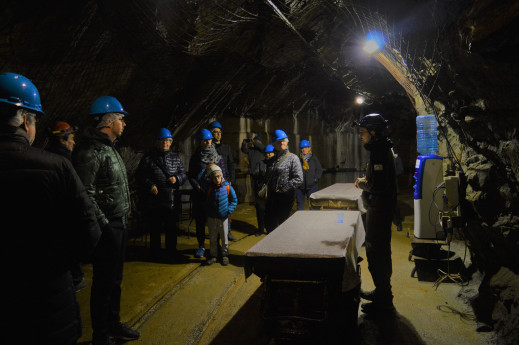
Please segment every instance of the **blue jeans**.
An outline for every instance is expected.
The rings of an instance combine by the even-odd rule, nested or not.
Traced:
[[[311,194],[312,194],[318,190],[318,186],[316,186],[309,190],[296,189],[296,193],[297,205],[297,210],[304,210],[305,202],[307,196],[309,198]],[[310,209],[312,209],[311,206]]]

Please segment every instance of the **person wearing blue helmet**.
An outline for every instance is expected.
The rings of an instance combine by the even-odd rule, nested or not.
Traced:
[[[306,198],[309,198],[311,194],[316,192],[318,189],[317,185],[322,176],[322,168],[319,159],[311,152],[311,145],[309,141],[303,138],[300,143],[300,158],[303,174],[303,182],[300,187],[296,190],[297,210],[304,210],[306,201]]]
[[[178,199],[180,187],[184,184],[187,178],[183,164],[179,155],[171,149],[173,137],[167,128],[160,128],[157,134],[155,145],[146,152],[141,159],[137,168],[135,176],[139,189],[139,201],[146,225],[150,234],[150,248],[152,256],[156,259],[168,262],[177,257],[177,241],[178,231],[177,224],[179,209],[176,200]],[[161,233],[165,234],[165,254],[161,248]]]
[[[233,155],[229,145],[222,142],[222,135],[223,127],[220,122],[216,121],[212,121],[208,126],[208,128],[211,132],[214,138],[213,143],[217,151],[222,157],[224,159],[226,168],[225,172],[224,177],[231,185],[235,185],[235,164]],[[228,227],[228,239],[231,241],[235,241],[236,237],[232,234],[231,229],[231,221],[229,218]]]
[[[265,216],[265,222],[267,233],[271,232],[287,219],[290,217],[295,199],[295,191],[300,186],[303,181],[303,174],[298,156],[290,152],[288,148],[289,138],[283,130],[278,129],[274,131],[272,137],[275,155],[272,159],[272,163],[267,167],[266,178],[268,189],[268,196],[266,201]]]
[[[72,155],[73,163],[95,207],[97,219],[102,230],[101,238],[94,254],[93,267],[93,276],[91,292],[91,314],[93,334],[92,345],[107,345],[113,344],[111,338],[130,339],[139,339],[140,333],[123,325],[120,320],[120,310],[121,288],[126,248],[128,238],[127,219],[131,204],[129,184],[125,165],[121,156],[115,146],[117,139],[122,135],[126,125],[125,118],[127,114],[118,100],[111,96],[103,96],[94,100],[91,106],[89,116],[92,121],[92,125],[84,130],[80,143],[76,147]]]
[[[205,256],[205,227],[207,215],[205,209],[205,202],[208,185],[208,181],[206,175],[206,167],[210,164],[215,164],[219,166],[222,171],[223,176],[226,176],[226,166],[223,157],[217,151],[213,143],[214,138],[210,130],[203,128],[196,133],[196,139],[199,144],[196,150],[190,158],[188,173],[188,179],[193,189],[192,201],[193,209],[193,214],[196,224],[196,235],[198,244],[198,248],[195,253],[195,258],[201,258]]]
[[[368,292],[361,290],[361,297],[371,302],[365,303],[360,307],[365,314],[393,314],[395,310],[393,303],[393,297],[391,285],[392,266],[391,251],[391,225],[396,204],[397,186],[394,155],[392,149],[393,143],[385,134],[388,122],[379,114],[368,114],[355,123],[359,128],[359,137],[365,149],[370,152],[370,156],[366,171],[366,176],[357,178],[354,183],[356,187],[362,190],[362,199],[367,208],[365,223],[366,232],[365,245],[369,271],[373,279],[375,290]]]
[[[5,243],[1,251],[3,292],[7,294],[2,304],[2,310],[8,315],[2,323],[3,329],[16,339],[13,343],[67,345],[76,344],[81,335],[81,317],[70,268],[78,262],[89,262],[101,234],[93,205],[70,161],[65,157],[32,146],[36,133],[36,121],[44,115],[38,90],[28,78],[16,73],[0,73],[0,179],[0,199],[2,206],[2,218],[15,224],[3,227],[2,236]]]
[[[258,193],[263,184],[267,182],[265,179],[266,172],[268,167],[271,163],[274,156],[274,146],[270,144],[265,146],[263,155],[264,159],[257,161],[251,173],[251,178],[255,181],[254,188],[255,186],[254,192],[256,199],[255,205],[256,207],[256,214],[258,225],[255,235],[258,236],[262,235],[264,233],[265,225],[265,200],[258,197]]]

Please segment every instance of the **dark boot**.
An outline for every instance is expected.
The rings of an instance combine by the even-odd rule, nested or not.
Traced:
[[[237,238],[232,234],[230,230],[228,232],[228,240],[231,241],[236,241]]]
[[[374,301],[376,302],[371,302],[362,304],[361,307],[362,312],[366,313],[367,314],[374,314],[383,315],[394,314],[396,310],[392,302],[380,302]]]
[[[110,328],[109,333],[109,335],[115,338],[126,340],[134,340],[139,338],[140,337],[140,333],[139,332],[125,326],[121,323],[118,324]]]

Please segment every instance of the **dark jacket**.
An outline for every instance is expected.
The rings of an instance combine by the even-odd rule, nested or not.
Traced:
[[[225,167],[226,169],[223,176],[229,182],[233,185],[235,184],[235,165],[233,156],[229,145],[220,142],[220,144],[214,144],[217,151],[222,157],[225,163]]]
[[[363,190],[363,199],[366,205],[379,209],[391,209],[396,204],[397,185],[394,156],[392,150],[393,144],[388,137],[363,146],[370,152],[370,158],[367,167],[366,174],[366,178],[364,182],[359,183],[359,188]]]
[[[265,176],[267,169],[267,162],[264,158],[263,160],[259,160],[255,165],[251,172],[251,178],[255,181],[258,188],[264,183],[266,182],[265,177]]]
[[[249,147],[247,142],[243,142],[241,146],[241,151],[248,156],[249,166],[249,174],[253,177],[253,171],[258,162],[263,161],[265,154],[264,155],[265,145],[258,141],[252,141],[253,145],[252,147]]]
[[[257,180],[254,192],[257,193],[264,183],[267,183],[267,179],[266,174],[269,164],[270,166],[275,158],[272,158],[268,159],[264,159],[257,162],[252,172],[251,176],[256,182]]]
[[[229,217],[235,209],[237,205],[237,197],[235,192],[232,186],[230,186],[228,182],[224,181],[222,185],[217,186],[213,184],[210,184],[207,192],[205,204],[206,211],[206,215],[209,217],[221,219],[225,219]],[[227,194],[227,185],[229,185],[229,194]]]
[[[126,218],[130,209],[130,195],[126,170],[124,163],[120,155],[115,148],[114,144],[107,135],[94,128],[88,128],[85,132],[80,143],[73,152],[73,162],[77,172],[83,183],[89,196],[93,202],[96,212],[97,218],[101,226],[108,224],[109,220],[119,218]]]
[[[316,187],[318,182],[322,176],[322,168],[320,163],[317,157],[313,153],[307,161],[309,167],[308,171],[303,168],[303,158],[300,157],[303,175],[303,182],[299,188],[299,189],[304,190],[310,190],[315,187]]]
[[[151,148],[142,158],[136,170],[136,179],[139,186],[141,201],[145,208],[152,207],[160,207],[173,209],[175,205],[175,198],[179,189],[185,182],[187,178],[183,164],[178,154],[170,150],[163,152],[156,148]],[[158,190],[158,194],[154,196],[151,192],[152,186],[156,186]],[[176,183],[172,184],[168,179],[173,176],[177,179]]]
[[[79,306],[76,299],[69,267],[77,261],[88,262],[100,235],[99,226],[95,216],[93,205],[71,163],[63,157],[30,146],[26,132],[17,127],[1,126],[0,131],[0,183],[1,217],[4,223],[2,237],[4,245],[1,251],[2,281],[6,298],[3,303],[4,329],[21,337],[17,342],[27,344],[71,344],[81,336],[81,324]]]
[[[52,142],[49,146],[47,150],[50,152],[55,153],[64,157],[71,161],[72,157],[72,153],[66,146],[62,144],[58,141],[54,142]]]

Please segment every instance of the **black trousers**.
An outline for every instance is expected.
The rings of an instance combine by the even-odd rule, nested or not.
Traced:
[[[304,210],[306,199],[307,198],[309,199],[311,194],[315,193],[318,189],[317,185],[311,189],[296,189],[297,210]],[[312,209],[311,205],[309,209]]]
[[[120,320],[120,309],[121,287],[127,242],[128,238],[128,233],[124,219],[116,219],[109,222],[110,228],[104,227],[99,241],[94,252],[93,265],[93,275],[90,304],[93,333],[93,339],[96,340],[106,339],[110,328],[119,324]]]
[[[205,236],[206,214],[203,203],[203,200],[200,198],[195,198],[193,204],[193,216],[195,220],[196,224],[196,235],[199,248],[205,246]]]
[[[83,279],[84,277],[84,273],[80,262],[73,262],[75,263],[71,264],[70,269],[71,272],[74,285],[76,285],[80,283]]]
[[[265,228],[265,203],[260,202],[256,201],[255,203],[256,215],[258,226],[258,232],[264,233],[263,232]]]
[[[251,183],[252,189],[254,192],[255,203],[256,215],[258,226],[257,231],[263,233],[264,229],[265,229],[265,209],[266,205],[265,201],[261,200],[258,200],[256,193],[257,192],[259,183],[254,179],[251,176]]]
[[[375,287],[375,296],[376,300],[382,303],[392,303],[393,298],[390,281],[392,274],[391,243],[391,226],[394,209],[390,204],[385,208],[380,208],[368,207],[366,215],[366,236],[365,241],[366,253],[368,264],[368,269],[372,277]]]
[[[286,193],[281,193],[273,192],[269,191],[268,197],[265,210],[265,223],[267,234],[271,232],[287,219],[290,217],[295,199],[295,191],[291,191]]]
[[[161,233],[164,232],[165,236],[165,244],[166,250],[172,252],[176,251],[178,230],[177,225],[178,212],[177,209],[170,209],[162,207],[154,207],[149,209],[146,214],[147,224],[150,234],[150,247],[152,251],[159,251],[161,248]]]

